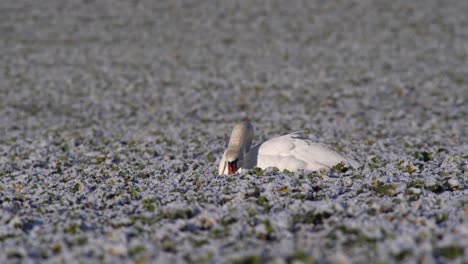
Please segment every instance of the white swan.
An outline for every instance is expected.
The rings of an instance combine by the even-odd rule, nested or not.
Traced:
[[[253,136],[253,127],[249,122],[244,122],[236,125],[233,129],[227,148],[222,157],[219,166],[219,174],[230,174],[243,169],[251,169],[257,167],[264,169],[268,167],[276,167],[281,170],[297,171],[301,169],[315,171],[323,168],[328,169],[342,162],[354,168],[360,167],[358,162],[350,158],[346,158],[335,151],[322,144],[314,142],[302,136],[301,132],[297,132],[273,138],[255,146],[250,148]]]

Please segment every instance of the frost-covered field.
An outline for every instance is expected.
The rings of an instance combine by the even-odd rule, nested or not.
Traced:
[[[36,1],[1,0],[0,9],[0,263],[131,263],[302,263],[468,263],[468,1],[149,1],[66,1],[58,0]],[[229,177],[217,175],[217,164],[235,122],[250,119],[256,130],[255,143],[273,136],[306,129],[310,137],[355,158],[364,166],[360,169],[293,173],[267,169]]]

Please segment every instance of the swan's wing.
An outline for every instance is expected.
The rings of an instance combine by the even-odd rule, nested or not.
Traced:
[[[354,167],[357,163],[353,160],[349,160],[335,151],[322,144],[311,141],[304,137],[304,133],[300,132],[296,132],[282,136],[273,138],[264,142],[258,146],[256,166],[263,168],[275,166],[281,169],[296,170],[300,169],[317,170],[324,168],[329,168],[343,161]],[[252,154],[248,156],[254,156]]]
[[[307,162],[307,169],[316,170],[319,166],[322,168],[330,168],[341,162],[345,162],[352,166],[353,166],[352,162],[350,161],[342,155],[333,150],[327,146],[319,143],[308,140],[295,140],[295,148],[292,152],[292,155],[298,159],[303,160]]]
[[[283,136],[277,137],[270,139],[255,147],[248,153],[248,159],[250,162],[255,159],[255,163],[254,166],[250,163],[247,168],[256,167],[264,168],[271,167],[276,167],[281,170],[286,169],[293,171],[294,170],[303,169],[307,169],[307,163],[303,160],[295,157],[292,152],[296,147],[294,143],[295,138],[302,138],[302,133],[293,133]]]
[[[310,132],[306,130],[302,130],[300,131],[296,131],[283,136],[277,137],[275,138],[286,137],[290,137],[296,139],[303,139],[308,140],[307,135]]]

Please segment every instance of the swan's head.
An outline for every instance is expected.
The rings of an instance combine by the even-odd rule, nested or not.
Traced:
[[[235,172],[241,167],[242,157],[243,155],[238,150],[234,149],[229,149],[228,147],[226,154],[226,160],[228,172],[228,176],[229,175]]]
[[[245,155],[244,154],[248,152],[250,148],[253,136],[253,128],[251,124],[247,122],[245,122],[236,125],[233,129],[225,155],[224,164],[221,164],[222,168],[219,173],[223,175],[227,166],[227,173],[228,175],[232,174],[242,167],[243,161]]]

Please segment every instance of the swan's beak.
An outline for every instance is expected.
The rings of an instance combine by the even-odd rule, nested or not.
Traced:
[[[228,175],[235,173],[238,169],[237,163],[237,159],[236,161],[228,162]]]

